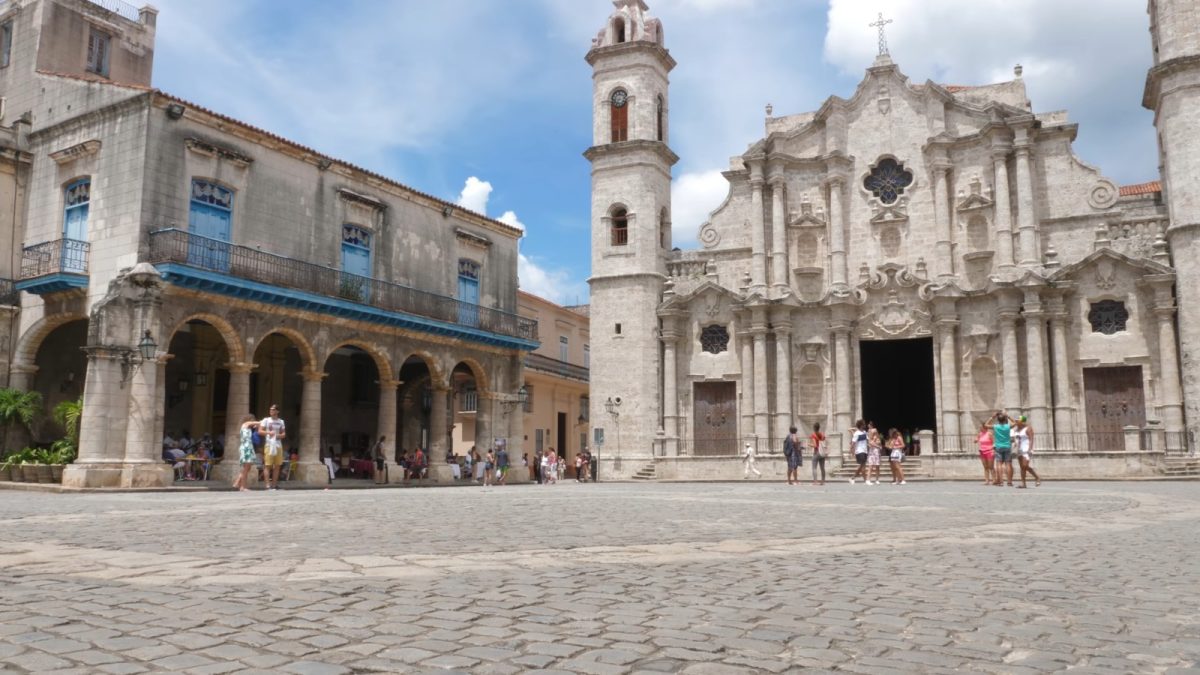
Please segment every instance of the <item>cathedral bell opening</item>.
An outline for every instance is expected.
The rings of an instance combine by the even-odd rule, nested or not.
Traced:
[[[933,342],[931,338],[908,339],[860,342],[860,359],[863,420],[874,422],[883,434],[892,428],[905,429],[937,430],[936,417]]]

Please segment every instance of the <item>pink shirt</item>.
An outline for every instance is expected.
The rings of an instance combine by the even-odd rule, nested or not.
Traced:
[[[978,437],[977,441],[981,454],[994,453],[994,442],[990,432],[982,432]]]

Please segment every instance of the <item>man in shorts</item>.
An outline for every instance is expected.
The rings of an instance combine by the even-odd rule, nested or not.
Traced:
[[[501,446],[496,454],[496,459],[497,467],[496,472],[497,476],[496,485],[504,485],[506,480],[506,476],[509,470],[509,456],[505,446]]]
[[[855,424],[855,427],[850,431],[851,435],[851,448],[854,453],[858,467],[855,473],[849,480],[850,484],[854,484],[857,477],[861,474],[865,483],[869,482],[867,465],[868,455],[868,438],[866,424],[864,420],[858,419]]]
[[[280,470],[282,466],[284,454],[282,441],[286,436],[286,427],[284,422],[279,416],[279,410],[277,404],[272,404],[269,409],[269,416],[261,421],[259,427],[259,432],[263,439],[263,461],[265,472],[266,490],[277,490]]]

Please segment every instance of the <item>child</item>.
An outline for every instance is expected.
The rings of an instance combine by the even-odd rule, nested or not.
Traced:
[[[889,438],[887,444],[890,451],[889,459],[893,479],[892,485],[905,485],[902,463],[904,458],[905,442],[901,433],[897,429],[893,428],[889,430]]]

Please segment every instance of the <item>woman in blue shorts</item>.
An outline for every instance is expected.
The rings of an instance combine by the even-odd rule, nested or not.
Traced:
[[[988,421],[992,426],[995,461],[995,486],[1003,486],[1006,481],[1008,486],[1012,486],[1013,473],[1012,458],[1012,429],[1010,420],[1004,411],[998,411]]]

